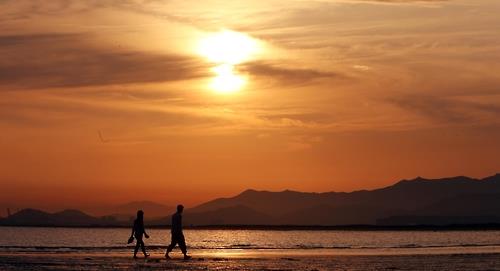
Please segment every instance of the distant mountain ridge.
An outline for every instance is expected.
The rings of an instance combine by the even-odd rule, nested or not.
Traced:
[[[78,210],[65,210],[60,212],[50,213],[34,209],[24,209],[16,213],[15,213],[8,217],[0,220],[0,225],[23,226],[107,226],[116,224],[116,220],[111,217],[101,217],[99,218],[88,215]]]
[[[189,210],[189,214],[195,217],[200,213],[211,212],[234,206],[244,206],[253,211],[272,218],[265,221],[255,221],[254,224],[305,225],[330,225],[371,224],[382,223],[384,218],[399,215],[426,215],[426,212],[432,213],[433,217],[455,215],[460,214],[459,210],[468,210],[461,215],[488,216],[499,215],[499,207],[491,207],[500,205],[495,203],[500,202],[500,173],[483,179],[475,179],[462,176],[432,180],[419,177],[412,180],[403,180],[391,186],[370,191],[364,190],[347,193],[343,192],[308,193],[287,190],[280,192],[275,192],[248,190],[232,198],[222,198],[207,202]],[[470,201],[456,201],[456,209],[452,208],[450,201],[459,197],[466,197]],[[473,197],[475,202],[472,206],[468,204]],[[445,202],[449,205],[439,204]],[[428,221],[429,225],[434,222]],[[443,209],[445,205],[448,209]]]
[[[410,180],[403,180],[391,186],[368,191],[311,193],[286,190],[281,192],[258,191],[250,189],[230,198],[218,198],[185,211],[184,221],[186,225],[343,225],[377,224],[382,225],[412,225],[421,224],[434,225],[484,223],[500,223],[500,173],[486,178],[476,179],[462,176],[432,180],[421,178]],[[51,214],[31,209],[26,209],[0,220],[0,225],[66,225],[70,226],[111,225],[128,225],[130,221],[125,221],[114,216],[109,216],[97,218],[72,210]],[[142,205],[157,208],[157,213],[163,217],[154,218],[146,208],[146,222],[150,225],[170,225],[170,215],[175,208],[149,202],[135,202],[123,206],[124,210],[134,212]]]
[[[162,217],[170,213],[174,210],[174,207],[168,206],[154,202],[150,201],[135,201],[120,205],[114,207],[112,213],[108,213],[108,215],[114,216],[123,220],[128,217],[128,221],[131,218],[135,218],[137,210],[143,210],[147,215],[149,217],[157,218]]]

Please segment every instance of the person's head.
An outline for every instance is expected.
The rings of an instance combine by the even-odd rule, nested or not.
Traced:
[[[177,206],[177,211],[178,213],[182,213],[184,208],[184,206],[180,204]]]
[[[137,219],[139,220],[143,220],[144,214],[145,213],[141,210],[138,210],[137,213]]]

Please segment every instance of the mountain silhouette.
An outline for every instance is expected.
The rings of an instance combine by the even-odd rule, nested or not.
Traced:
[[[150,201],[134,201],[125,204],[119,205],[114,207],[114,214],[128,215],[129,216],[135,217],[137,210],[143,210],[148,217],[162,217],[167,215],[171,213],[174,207],[165,205],[158,203]]]
[[[234,197],[230,198],[220,198],[200,205],[190,210],[191,213],[200,213],[210,211],[214,211],[218,209],[236,206],[246,206],[258,212],[272,216],[285,214],[305,207],[319,204],[326,199],[322,193],[306,193],[287,190],[280,192],[258,191],[249,189]]]
[[[220,208],[216,210],[198,213],[193,213],[187,212],[185,216],[186,216],[186,222],[190,224],[197,225],[235,225],[233,224],[242,225],[257,225],[274,224],[274,218],[270,216],[260,212],[254,210],[246,206],[242,205],[238,205],[236,206],[226,207]]]
[[[379,219],[400,215],[414,215],[453,216],[460,215],[491,216],[497,211],[500,192],[500,174],[479,180],[462,176],[432,180],[419,177],[412,180],[403,180],[391,186],[369,191],[365,190],[346,193],[342,192],[306,193],[286,190],[281,192],[275,192],[248,190],[232,198],[222,198],[207,202],[189,210],[190,213],[197,214],[214,211],[235,206],[245,206],[250,210],[272,217],[261,224],[313,225],[375,224]],[[460,209],[467,212],[461,213]]]
[[[189,225],[306,225],[353,225],[357,224],[402,225],[435,225],[489,223],[500,223],[500,173],[493,176],[481,179],[475,179],[462,176],[432,180],[419,177],[411,180],[402,180],[393,185],[381,189],[356,191],[348,193],[344,192],[309,193],[286,190],[279,192],[259,191],[249,189],[233,197],[215,199],[185,211],[184,224]],[[74,209],[52,214],[32,209],[26,209],[0,220],[1,225],[53,225],[76,226],[101,225],[128,225],[129,221],[122,220],[116,215],[95,218]],[[175,209],[151,202],[131,202],[116,209],[128,213],[143,208],[147,215],[146,223],[150,225],[170,225],[170,214]],[[154,213],[158,214],[158,218],[148,212]]]
[[[377,220],[377,225],[382,226],[413,226],[417,225],[421,226],[425,225],[438,226],[465,225],[475,225],[482,224],[480,225],[491,224],[500,224],[500,216],[441,216],[425,216],[412,215],[408,216],[393,216],[386,218]]]
[[[109,217],[96,218],[77,210],[66,210],[54,213],[50,213],[34,209],[24,209],[0,221],[0,225],[23,226],[105,226],[114,224],[115,220]]]

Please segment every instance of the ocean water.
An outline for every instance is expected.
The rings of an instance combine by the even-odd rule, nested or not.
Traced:
[[[418,254],[434,252],[441,253],[475,253],[500,252],[500,231],[374,231],[322,230],[184,230],[189,251],[199,254],[221,253],[245,255],[268,253],[295,254],[307,253],[316,254]],[[21,227],[0,227],[0,252],[8,252],[83,253],[130,253],[134,245],[126,245],[127,240],[130,235],[130,229],[120,228],[43,228]],[[166,229],[148,229],[151,238],[145,240],[148,251],[155,253],[164,251],[170,240],[170,231]]]

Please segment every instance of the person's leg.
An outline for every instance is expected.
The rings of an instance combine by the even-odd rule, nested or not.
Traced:
[[[184,259],[188,259],[191,258],[191,257],[187,255],[187,249],[184,236],[182,235],[180,236],[179,237],[179,246],[181,250],[184,255]]]
[[[146,253],[144,241],[141,239],[140,242],[140,246],[143,253],[145,257],[147,257],[150,255]]]
[[[134,249],[134,253],[133,257],[136,258],[137,258],[137,253],[139,249],[140,245],[140,243],[138,239],[137,241]]]
[[[170,258],[169,255],[169,254],[175,247],[177,243],[177,241],[174,235],[173,234],[171,238],[171,242],[170,244],[167,248],[167,250],[165,256],[166,258]]]

